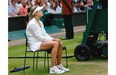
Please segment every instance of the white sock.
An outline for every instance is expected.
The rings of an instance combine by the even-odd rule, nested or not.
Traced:
[[[54,66],[50,68],[55,69],[56,69],[56,66]]]
[[[56,67],[64,67],[62,66],[64,65],[60,64]]]

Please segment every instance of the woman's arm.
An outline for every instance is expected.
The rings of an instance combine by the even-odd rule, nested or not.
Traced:
[[[30,28],[33,33],[34,36],[38,38],[38,40],[45,41],[52,40],[52,38],[49,38],[49,39],[46,37],[42,35],[42,32],[39,26],[37,25],[30,25]]]

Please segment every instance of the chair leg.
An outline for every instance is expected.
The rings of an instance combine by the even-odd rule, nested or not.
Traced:
[[[33,70],[34,72],[35,60],[35,52],[33,52]]]
[[[49,55],[47,51],[47,56],[48,68],[48,74],[49,72]]]
[[[68,62],[67,53],[67,49],[65,49],[66,59],[66,67],[68,67]]]
[[[37,55],[36,65],[36,69],[37,71],[38,62],[38,58],[39,52],[38,50]]]
[[[46,54],[47,52],[45,50],[44,59],[44,67],[46,67]]]
[[[26,66],[26,56],[27,52],[25,52],[24,63],[24,68]],[[23,71],[23,73],[25,73],[25,69]]]

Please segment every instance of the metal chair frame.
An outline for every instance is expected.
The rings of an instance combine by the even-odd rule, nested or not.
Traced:
[[[28,39],[26,35],[26,33],[24,33],[26,40],[25,47],[25,51],[24,64],[24,68],[26,65],[27,52],[29,52],[33,53],[33,56],[29,58],[33,58],[33,72],[35,69],[35,57],[36,59],[36,71],[37,69],[38,64],[39,52],[45,52],[44,57],[44,68],[46,65],[46,60],[47,58],[48,68],[48,73],[49,71],[49,57],[50,59],[49,54],[51,53],[51,49],[47,50],[37,50],[33,52],[33,51],[28,50],[29,45],[28,44]],[[66,57],[65,55],[66,61],[66,67],[68,67],[68,63],[67,50],[66,46],[63,46],[63,50],[65,50]],[[34,55],[37,53],[37,56]],[[23,72],[25,73],[25,69]]]

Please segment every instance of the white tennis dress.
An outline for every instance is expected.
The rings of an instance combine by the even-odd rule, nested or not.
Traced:
[[[40,20],[40,26],[39,24],[35,19],[34,17],[28,24],[26,29],[26,33],[28,40],[28,42],[30,50],[35,51],[40,49],[40,46],[43,41],[50,41],[54,39],[55,38],[53,38],[47,34],[44,28],[44,26],[42,22]]]

